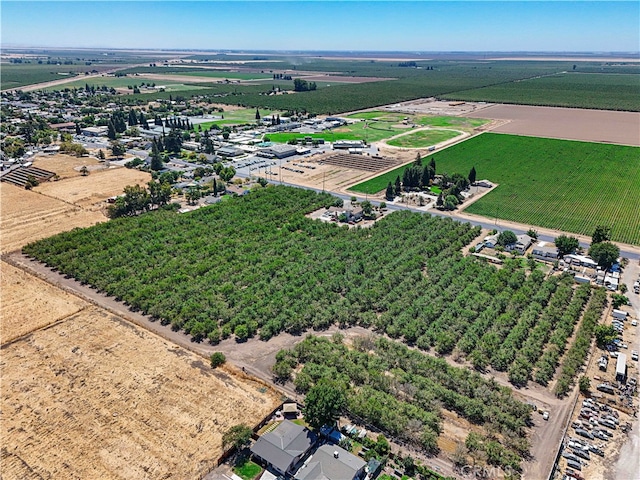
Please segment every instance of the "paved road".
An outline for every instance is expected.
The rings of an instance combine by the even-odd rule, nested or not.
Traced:
[[[514,223],[501,220],[493,220],[475,216],[456,211],[452,212],[442,212],[434,209],[428,210],[422,208],[386,202],[387,210],[391,211],[402,210],[407,210],[439,217],[452,219],[490,230],[495,229],[499,231],[510,230],[517,234],[525,234],[532,226]],[[568,232],[553,231],[537,227],[533,227],[538,231],[538,241],[553,242],[558,235],[564,233],[575,236],[575,234]],[[636,261],[640,260],[640,248],[624,244],[618,244],[621,252],[621,256],[628,258],[632,261]],[[354,195],[348,195],[343,193],[327,191],[327,192],[348,202],[352,196],[356,196],[358,202],[369,200],[373,205],[377,205],[381,202],[371,198]],[[274,181],[273,184],[278,184],[311,190],[322,193],[322,189],[297,185],[293,183],[279,182]],[[584,237],[577,236],[580,241],[580,246],[588,250],[591,240]],[[237,176],[247,177],[248,175],[237,174]]]

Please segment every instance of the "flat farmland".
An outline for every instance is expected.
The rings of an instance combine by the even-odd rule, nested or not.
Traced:
[[[593,110],[570,108],[547,107],[520,105],[503,105],[488,106],[465,116],[470,119],[477,117],[506,121],[491,131],[495,132],[544,137],[640,146],[640,113],[630,112]]]
[[[562,72],[557,74],[525,79],[468,90],[459,91],[443,95],[442,98],[453,100],[480,101],[503,103],[603,109],[610,110],[640,111],[640,74],[614,74]]]
[[[467,212],[491,218],[498,218],[525,224],[557,229],[590,236],[596,225],[611,225],[613,240],[636,245],[640,244],[640,216],[637,209],[640,204],[640,174],[639,149],[634,147],[488,133],[485,133],[435,154],[438,173],[467,173],[474,165],[478,176],[500,184],[497,188],[468,207]]]
[[[87,303],[77,297],[55,287],[3,261],[0,261],[0,319],[0,344],[4,344],[41,327],[73,314],[86,307]]]
[[[4,443],[2,454],[3,476],[9,478],[198,478],[211,469],[222,452],[221,442],[222,432],[239,423],[254,424],[278,405],[279,395],[262,384],[245,379],[223,369],[212,370],[204,359],[100,309],[91,307],[60,323],[36,332],[4,348],[0,366],[3,383],[1,406],[3,414],[0,430]]]
[[[78,227],[84,227],[108,220],[100,211],[89,211],[57,199],[33,191],[29,191],[7,183],[0,183],[0,202],[2,206],[2,215],[0,219],[1,243],[1,252],[7,252],[17,249],[29,242]],[[85,178],[91,182],[91,176]]]

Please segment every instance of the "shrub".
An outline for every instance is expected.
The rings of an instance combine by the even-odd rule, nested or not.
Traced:
[[[226,358],[224,354],[220,352],[216,352],[210,355],[211,368],[216,368],[226,362]]]

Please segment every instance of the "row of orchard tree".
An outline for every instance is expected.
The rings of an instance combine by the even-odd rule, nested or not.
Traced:
[[[353,416],[381,430],[390,437],[413,445],[433,454],[438,453],[437,439],[442,430],[442,408],[454,412],[487,432],[492,432],[494,443],[488,448],[497,450],[497,454],[487,459],[490,464],[520,470],[522,458],[528,455],[529,443],[526,439],[527,426],[530,422],[531,408],[514,398],[510,390],[468,369],[449,366],[445,360],[421,353],[397,342],[371,335],[354,338],[351,348],[344,345],[339,334],[331,339],[310,336],[290,350],[282,350],[277,354],[274,375],[281,381],[292,379],[297,391],[308,394],[305,401],[312,419],[328,409]],[[481,435],[482,442],[492,441]],[[321,415],[321,421],[326,421],[327,415]]]
[[[508,371],[519,358],[515,353],[526,348],[527,361],[535,366],[556,330],[570,326],[555,313],[566,305],[566,299],[555,299],[558,279],[546,279],[533,262],[528,275],[520,259],[506,260],[501,270],[460,253],[479,233],[478,229],[458,222],[407,212],[394,212],[370,228],[349,230],[309,219],[303,214],[338,202],[334,197],[291,188],[275,186],[254,191],[251,195],[180,216],[152,212],[109,226],[98,225],[87,231],[70,232],[28,246],[25,250],[68,274],[100,288],[178,330],[182,330],[198,342],[207,339],[213,343],[234,336],[238,342],[256,336],[266,340],[283,331],[295,334],[310,328],[323,329],[335,324],[365,326],[429,352],[467,356],[479,370],[489,365]],[[517,378],[518,384],[535,379],[535,368]]]

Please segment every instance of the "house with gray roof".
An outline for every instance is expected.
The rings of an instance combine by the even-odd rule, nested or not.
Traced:
[[[289,420],[285,420],[273,430],[262,435],[250,449],[253,455],[264,461],[280,474],[284,475],[288,473],[292,473],[299,462],[315,444],[317,439],[316,434],[311,431],[307,428],[296,424]]]
[[[318,448],[311,458],[306,461],[304,466],[295,474],[295,480],[352,480],[360,478],[364,475],[366,462],[343,449],[338,446],[326,444]]]

